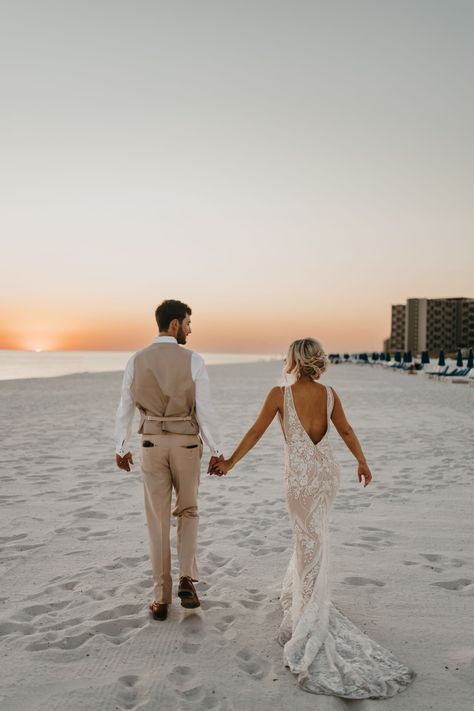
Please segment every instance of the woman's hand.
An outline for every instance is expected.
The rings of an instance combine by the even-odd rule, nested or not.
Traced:
[[[226,460],[221,460],[217,462],[213,467],[212,471],[210,473],[220,476],[225,475],[232,469],[234,465],[229,458]]]
[[[361,484],[362,482],[362,477],[364,477],[364,488],[370,483],[372,479],[372,475],[369,468],[368,464],[365,462],[359,462],[358,471],[358,479]]]

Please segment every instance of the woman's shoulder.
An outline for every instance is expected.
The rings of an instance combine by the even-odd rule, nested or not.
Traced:
[[[275,386],[270,389],[267,395],[267,400],[279,406],[280,406],[283,401],[284,397],[284,390],[285,390],[284,386]]]
[[[282,396],[284,392],[285,386],[273,386],[268,393],[268,397],[276,398]]]

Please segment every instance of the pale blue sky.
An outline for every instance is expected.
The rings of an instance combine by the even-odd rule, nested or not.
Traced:
[[[68,345],[83,326],[85,313],[143,328],[155,303],[166,297],[186,299],[208,324],[218,322],[224,312],[239,334],[242,350],[273,349],[303,328],[332,348],[379,348],[389,329],[390,304],[414,296],[474,296],[473,183],[474,3],[455,0],[288,2],[255,1],[251,2],[35,1],[0,2],[1,162],[2,303],[10,305],[0,324],[6,334],[32,328],[31,319],[56,333],[67,333]],[[249,336],[244,327],[247,319],[257,319],[259,338]]]

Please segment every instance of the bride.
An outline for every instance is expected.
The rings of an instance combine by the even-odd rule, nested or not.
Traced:
[[[356,435],[347,420],[340,399],[333,389],[317,382],[327,367],[328,360],[319,342],[311,338],[294,341],[289,347],[284,372],[294,382],[281,388],[276,386],[269,392],[259,416],[229,459],[218,462],[211,473],[225,475],[254,447],[278,412],[285,440],[285,477],[288,511],[293,530],[294,550],[284,578],[280,600],[284,612],[279,634],[279,642],[283,646],[285,665],[298,676],[298,682],[306,691],[354,699],[390,697],[406,688],[415,675],[388,651],[369,638],[336,608],[331,601],[328,583],[328,516],[339,486],[340,470],[328,437],[331,421],[358,463],[358,480],[365,487],[372,481],[372,475]]]

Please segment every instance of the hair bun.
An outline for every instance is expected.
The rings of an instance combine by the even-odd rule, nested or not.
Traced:
[[[319,379],[328,367],[328,359],[319,341],[311,338],[297,340],[290,344],[288,351],[286,368],[284,372],[295,375],[297,379],[302,376],[310,377],[315,380]]]

